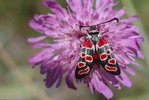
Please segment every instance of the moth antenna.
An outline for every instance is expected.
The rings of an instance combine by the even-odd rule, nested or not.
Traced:
[[[114,21],[116,20],[118,24],[119,20],[118,18],[114,18],[110,20],[105,22],[100,23],[94,26],[97,26],[103,24]]]

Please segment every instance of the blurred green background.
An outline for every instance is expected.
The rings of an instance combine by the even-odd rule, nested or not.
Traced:
[[[85,85],[78,85],[78,91],[71,90],[67,88],[64,81],[61,87],[57,89],[57,88],[53,87],[49,89],[45,87],[43,80],[45,76],[41,76],[38,68],[32,69],[30,64],[27,62],[28,56],[34,53],[34,55],[37,50],[32,49],[30,45],[25,41],[28,37],[40,35],[29,27],[28,23],[35,13],[46,13],[50,11],[43,6],[42,0],[0,0],[0,100],[5,99],[12,100],[70,100],[106,100],[103,96],[97,93],[91,94],[88,89]],[[145,54],[145,60],[138,59],[142,67],[136,69],[138,74],[134,77],[131,77],[133,84],[132,88],[130,89],[123,87],[121,91],[119,91],[113,88],[114,94],[113,100],[149,100],[149,60],[149,53],[148,55],[149,48],[148,44],[149,44],[148,40],[149,24],[149,0],[121,0],[118,8],[125,6],[128,11],[127,17],[137,13],[140,17],[140,20],[134,23],[136,25],[140,27],[141,32],[145,37],[145,41],[142,46],[142,49]],[[56,0],[59,2],[66,8],[66,3],[62,0]]]

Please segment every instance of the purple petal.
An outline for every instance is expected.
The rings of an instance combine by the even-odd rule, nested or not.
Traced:
[[[118,42],[117,41],[118,45],[121,45],[121,47],[126,47],[126,49],[130,52],[134,53],[137,57],[141,58],[145,58],[144,57],[143,53],[140,52],[140,48],[136,41],[135,41],[132,39],[124,39],[122,40]]]
[[[61,84],[62,72],[62,68],[56,67],[54,69],[48,70],[47,77],[45,80],[46,82],[46,86],[49,88],[50,87],[57,81],[56,87],[57,87]]]
[[[113,97],[113,93],[109,88],[106,84],[105,86],[105,83],[102,81],[103,80],[98,77],[96,77],[98,76],[94,74],[94,76],[91,80],[93,87],[94,85],[95,90],[96,90],[100,93],[101,93],[108,99],[112,98]]]
[[[131,68],[127,66],[124,70],[125,72],[129,73],[129,74],[134,76],[135,74],[136,76],[136,71]]]
[[[44,59],[43,55],[44,55],[48,52],[44,51],[42,51],[40,52],[34,56],[30,57],[29,62],[32,64],[34,64],[42,62]]]
[[[56,69],[52,69],[54,70],[49,70],[47,74],[47,78],[45,80],[47,89],[48,88],[49,88],[56,82],[56,78],[53,78],[53,76],[55,72]]]
[[[35,43],[37,44],[32,44],[32,48],[39,48],[44,49],[52,47],[51,46],[51,44],[45,43]]]
[[[45,0],[44,4],[46,4],[44,5],[51,9],[53,13],[57,15],[57,17],[61,18],[61,19],[65,17],[66,11],[66,10],[59,5],[55,0]]]
[[[73,82],[74,72],[73,70],[73,72],[69,72],[67,75],[66,79],[66,83],[69,88],[76,90],[77,89],[74,84]]]
[[[93,0],[86,0],[82,1],[84,2],[84,9],[85,9],[90,12],[92,12],[93,2]],[[80,1],[81,1],[82,0],[80,0]]]
[[[121,87],[118,81],[115,77],[115,76],[108,73],[104,71],[101,71],[100,69],[100,74],[101,72],[104,78],[105,76],[105,80],[106,80],[116,88],[120,90],[121,88]]]
[[[56,88],[60,87],[61,83],[62,83],[62,79],[63,75],[62,72],[60,75],[59,73],[59,78],[56,85]]]
[[[126,9],[122,9],[118,11],[114,17],[119,18],[123,16],[126,12]]]
[[[120,75],[116,77],[118,81],[124,85],[129,88],[132,86],[132,82],[131,81],[125,73],[121,70],[121,75]]]
[[[88,85],[89,88],[92,94],[93,94],[95,89],[94,88],[91,82],[89,82]]]
[[[38,37],[30,38],[29,37],[27,41],[31,43],[36,43],[41,41],[45,39],[47,37],[45,36],[40,36]]]
[[[82,0],[66,0],[66,1],[71,9],[74,11],[72,12],[78,12],[77,16],[78,15],[82,14],[81,13],[83,4],[82,5]],[[79,9],[79,10],[78,11],[78,9]]]
[[[139,19],[139,16],[137,15],[135,15],[131,17],[126,19],[122,19],[121,22],[123,23],[127,23],[128,24],[133,22]]]
[[[40,73],[43,74],[45,74],[50,68],[49,69],[49,64],[45,64],[47,65],[41,65],[40,69]]]

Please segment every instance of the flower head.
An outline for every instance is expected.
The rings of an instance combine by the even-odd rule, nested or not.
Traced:
[[[100,32],[104,32],[103,36],[104,36],[111,48],[118,62],[120,67],[121,73],[120,75],[112,75],[100,68],[94,68],[88,76],[80,80],[79,81],[83,81],[89,88],[92,93],[96,91],[104,95],[108,99],[112,97],[113,93],[110,88],[110,84],[111,85],[120,90],[121,88],[120,83],[127,87],[131,87],[132,83],[126,74],[127,73],[135,76],[135,71],[127,65],[132,64],[138,67],[138,63],[135,61],[134,57],[143,58],[143,54],[140,50],[140,45],[145,39],[140,35],[137,27],[132,25],[132,22],[139,18],[136,15],[126,19],[122,17],[126,11],[125,9],[121,9],[118,11],[113,8],[118,4],[111,0],[66,0],[68,5],[67,9],[64,8],[54,0],[45,0],[44,2],[45,6],[49,8],[52,12],[52,13],[37,15],[37,13],[30,22],[30,27],[39,32],[41,36],[27,39],[31,43],[33,48],[40,48],[41,50],[40,52],[30,58],[29,61],[33,66],[40,65],[41,70],[41,74],[46,74],[45,82],[47,87],[50,87],[55,84],[58,88],[61,84],[64,74],[66,74],[66,83],[69,88],[76,89],[73,79],[75,79],[75,70],[78,63],[80,57],[79,53],[81,48],[80,46],[82,43],[82,35],[88,33],[84,30],[80,30],[78,25],[93,25],[110,20],[114,18],[118,18],[120,23],[114,22],[107,23],[100,26]],[[52,43],[43,41],[48,38],[52,38]],[[108,29],[108,32],[105,31]],[[76,81],[78,84],[78,80]]]

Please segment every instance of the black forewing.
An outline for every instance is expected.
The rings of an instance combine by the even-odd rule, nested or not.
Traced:
[[[99,66],[100,66],[106,71],[111,74],[115,75],[119,75],[120,73],[120,69],[118,63],[118,62],[115,57],[114,54],[111,49],[109,45],[105,39],[104,40],[100,40],[101,39],[103,38],[100,38],[99,41],[98,42],[104,42],[99,44],[102,44],[102,46],[100,45],[99,47],[98,43],[96,44],[97,46],[97,53],[99,57]]]
[[[93,42],[92,44],[91,40],[87,39],[89,40],[84,40],[84,42],[82,46],[81,45],[80,58],[76,68],[75,75],[76,79],[81,79],[87,76],[88,76],[92,69],[94,65],[93,57],[94,49],[96,48],[91,47],[93,48],[87,48],[89,47],[88,44],[89,41],[92,45],[93,47]],[[88,60],[87,61],[87,57],[91,57],[92,59],[92,61]],[[83,65],[84,64],[85,64],[82,68],[79,64]],[[82,55],[83,53],[83,57]]]

